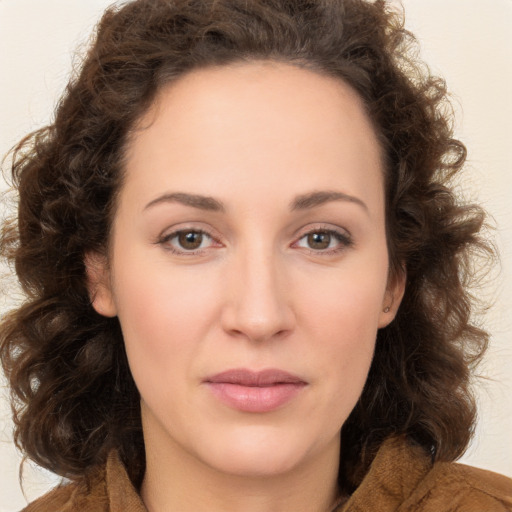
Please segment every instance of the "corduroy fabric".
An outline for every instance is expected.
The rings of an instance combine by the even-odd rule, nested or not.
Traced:
[[[350,498],[337,508],[338,512],[512,512],[512,480],[496,473],[456,463],[440,463],[432,464],[429,456],[421,447],[412,445],[403,438],[392,438],[383,443],[362,483]],[[97,472],[89,489],[78,483],[67,484],[54,489],[25,508],[22,512],[147,512],[143,502],[131,483],[122,464],[114,451],[109,457],[106,465]]]

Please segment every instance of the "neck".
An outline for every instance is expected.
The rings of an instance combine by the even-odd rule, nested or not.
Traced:
[[[337,478],[339,452],[338,445],[329,447],[313,459],[306,461],[298,467],[279,474],[243,475],[222,472],[205,464],[193,455],[174,446],[164,445],[146,439],[146,472],[141,489],[141,495],[148,512],[165,512],[169,511],[192,512],[283,512],[293,510],[297,512],[331,512],[338,498]]]
[[[214,475],[209,471],[195,472],[194,484],[184,478],[185,474],[166,466],[148,461],[147,471],[141,489],[142,498],[149,512],[163,512],[176,509],[182,512],[240,512],[280,512],[292,510],[299,512],[328,512],[332,509],[337,499],[337,490],[336,483],[329,480],[318,482],[313,475],[300,474],[269,477],[252,478],[235,475]]]

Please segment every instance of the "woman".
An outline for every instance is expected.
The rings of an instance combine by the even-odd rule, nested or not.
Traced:
[[[479,234],[485,217],[478,207],[459,204],[448,184],[464,163],[465,147],[452,138],[443,82],[427,75],[404,52],[411,39],[383,2],[201,1],[138,0],[104,14],[95,43],[59,106],[54,124],[19,144],[12,173],[20,195],[18,223],[4,226],[2,250],[14,263],[28,300],[2,323],[2,360],[17,402],[17,440],[31,459],[72,481],[26,508],[30,510],[344,510],[508,510],[512,505],[511,482],[504,477],[452,463],[468,446],[475,410],[468,386],[471,368],[485,349],[487,334],[471,323],[470,256],[490,250]]]

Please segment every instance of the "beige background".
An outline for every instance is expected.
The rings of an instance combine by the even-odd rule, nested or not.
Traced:
[[[433,71],[445,77],[454,98],[458,119],[455,132],[470,148],[465,186],[472,197],[478,197],[495,219],[497,243],[502,253],[502,269],[496,276],[491,292],[496,302],[485,324],[492,334],[492,346],[482,370],[488,379],[479,383],[480,418],[474,441],[464,458],[464,462],[512,475],[512,342],[512,142],[512,0],[403,0],[406,13],[406,26],[418,35],[424,56]],[[73,62],[73,55],[78,46],[86,44],[91,30],[109,0],[0,0],[0,155],[4,154],[22,135],[49,122],[52,109],[64,87]],[[0,512],[10,512],[21,509],[26,503],[18,482],[19,456],[12,445],[11,426],[5,386],[0,388]],[[25,493],[29,501],[57,482],[55,477],[28,464],[25,470]],[[0,311],[9,307],[13,299],[1,298]]]

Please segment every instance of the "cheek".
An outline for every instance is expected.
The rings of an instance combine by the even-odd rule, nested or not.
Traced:
[[[330,387],[326,391],[327,401],[335,402],[339,406],[340,400],[345,413],[355,405],[365,383],[373,355],[384,293],[386,286],[386,271],[385,266],[382,272],[360,271],[353,269],[345,274],[325,282],[323,286],[316,286],[304,295],[304,300],[300,314],[302,325],[308,339],[313,340],[311,357],[319,361],[321,374],[328,377],[324,382]]]
[[[314,287],[309,281],[304,281],[302,295],[304,299],[299,316],[309,321],[312,327],[316,325],[328,332],[327,339],[342,339],[354,344],[363,343],[369,339],[374,339],[377,331],[386,288],[386,279],[387,271],[385,267],[379,272],[366,267],[360,268],[349,267],[331,275],[327,275],[323,280],[317,278]]]
[[[200,349],[200,341],[208,330],[215,312],[214,290],[218,289],[215,283],[205,282],[204,276],[193,277],[192,273],[172,272],[164,265],[131,268],[116,277],[115,298],[127,353],[134,378],[139,385],[144,381],[161,380],[163,375],[167,381],[174,375],[182,374],[191,366],[186,362],[193,361]]]

